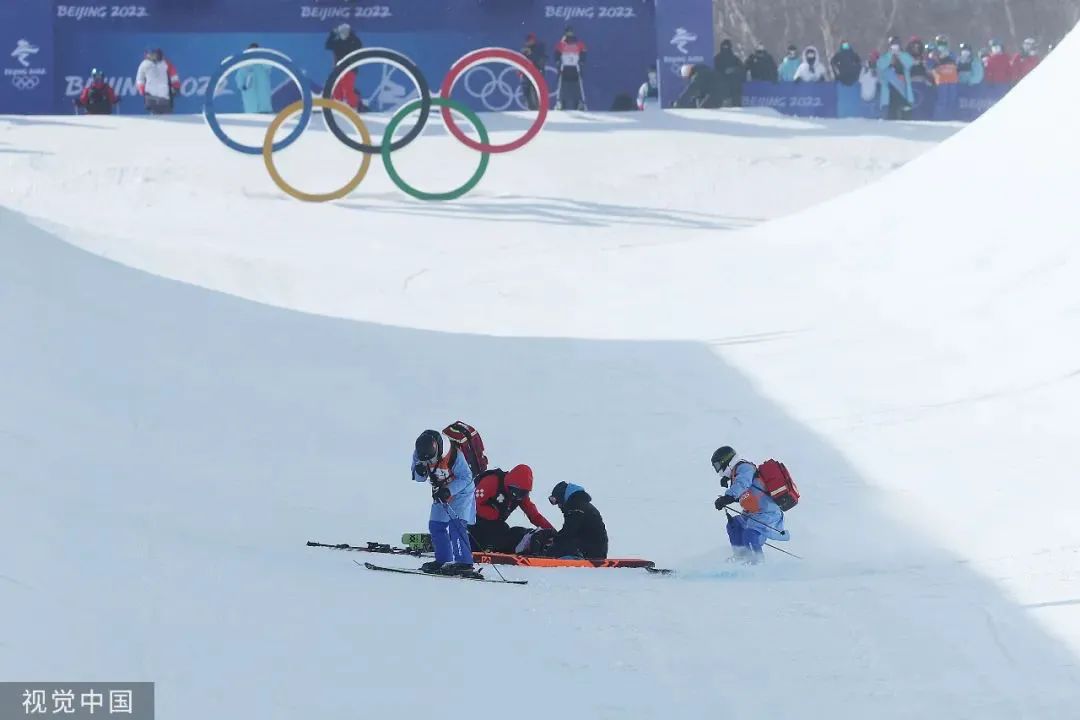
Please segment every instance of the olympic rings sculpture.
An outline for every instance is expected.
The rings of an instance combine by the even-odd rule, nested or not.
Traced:
[[[227,147],[243,154],[262,155],[267,172],[279,189],[300,201],[325,202],[343,198],[357,188],[366,176],[373,156],[379,155],[390,179],[400,190],[418,200],[437,201],[458,199],[475,188],[485,174],[492,154],[508,153],[521,148],[541,132],[548,115],[547,103],[541,103],[535,120],[521,137],[502,144],[492,144],[487,130],[478,115],[465,105],[450,99],[457,82],[472,68],[495,60],[518,69],[533,86],[539,99],[549,97],[547,84],[543,75],[527,57],[512,50],[490,47],[468,53],[453,64],[444,78],[437,97],[432,95],[428,82],[416,64],[404,54],[385,48],[367,48],[354,51],[335,64],[328,77],[320,97],[313,97],[310,86],[302,80],[303,74],[286,54],[264,48],[250,49],[238,55],[225,58],[208,83],[204,103],[204,117],[213,134]],[[300,89],[300,99],[279,112],[272,121],[260,146],[244,145],[227,136],[216,116],[214,98],[218,87],[229,73],[252,64],[268,64],[282,70]],[[306,130],[316,107],[320,109],[327,127],[338,141],[363,155],[358,171],[343,187],[327,193],[306,193],[289,184],[276,169],[272,154],[291,146]],[[414,142],[423,133],[433,106],[438,108],[447,131],[460,142],[481,154],[477,169],[463,185],[446,192],[429,192],[418,189],[404,180],[393,165],[392,154]],[[338,85],[352,70],[369,63],[389,64],[409,76],[417,89],[420,98],[407,103],[393,114],[378,145],[373,144],[368,128],[355,110],[332,98]],[[282,141],[274,142],[275,134],[288,119],[298,113],[299,122]],[[393,137],[404,120],[418,110],[420,114],[411,129],[396,141]],[[467,136],[456,123],[454,112],[464,117],[476,130],[479,141]],[[340,128],[335,114],[341,114],[356,130],[363,142],[356,141]]]

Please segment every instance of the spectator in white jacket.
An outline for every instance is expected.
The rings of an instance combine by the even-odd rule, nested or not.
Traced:
[[[796,72],[795,78],[795,82],[822,82],[826,80],[826,64],[821,61],[817,48],[810,46],[803,51],[803,61]]]
[[[146,109],[153,114],[162,114],[169,113],[172,108],[172,89],[174,84],[173,71],[159,48],[148,52],[138,69],[136,83],[138,90],[144,97]]]

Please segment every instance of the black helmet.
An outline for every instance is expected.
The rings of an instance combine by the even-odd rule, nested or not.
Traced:
[[[100,69],[95,67],[91,71],[90,76],[92,80],[104,80],[104,73]]]
[[[733,448],[729,446],[722,446],[713,453],[711,460],[712,465],[715,471],[719,474],[727,470],[732,460],[734,459],[736,454]]]
[[[425,430],[417,439],[415,445],[415,449],[418,460],[422,462],[434,462],[438,460],[442,457],[443,446],[441,433],[434,430]]]
[[[549,502],[553,505],[557,505],[561,506],[563,502],[568,484],[564,481],[561,481],[555,485],[549,497]]]

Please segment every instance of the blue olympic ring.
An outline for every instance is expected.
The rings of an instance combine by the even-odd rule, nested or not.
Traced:
[[[243,66],[251,64],[268,64],[281,68],[299,87],[301,92],[302,110],[298,124],[285,138],[273,145],[273,151],[282,150],[298,140],[308,126],[313,110],[312,92],[310,86],[302,80],[303,75],[288,56],[276,51],[261,49],[251,49],[223,61],[207,85],[204,107],[204,118],[215,136],[230,149],[249,155],[261,155],[263,151],[262,145],[248,146],[233,140],[226,135],[217,119],[213,103],[217,86],[227,74]]]

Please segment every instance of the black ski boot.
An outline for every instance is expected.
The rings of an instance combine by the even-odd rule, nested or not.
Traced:
[[[445,571],[445,567],[452,564],[445,564],[441,561],[433,560],[423,564],[419,569],[423,572],[428,573],[440,573]]]
[[[481,573],[475,570],[474,565],[470,563],[447,563],[438,571],[444,574],[461,577],[478,578],[482,577]]]

